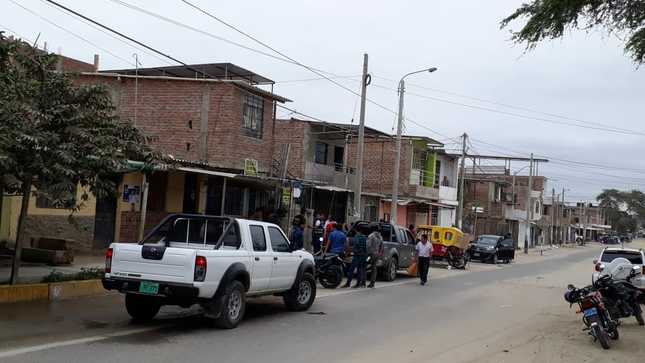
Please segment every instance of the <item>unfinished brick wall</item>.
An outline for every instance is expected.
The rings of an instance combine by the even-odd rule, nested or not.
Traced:
[[[288,176],[302,179],[305,175],[305,160],[306,154],[305,146],[306,134],[309,129],[309,125],[306,121],[294,120],[277,120],[274,140],[275,144],[273,158],[279,161],[280,155],[281,145],[290,144],[288,167]]]
[[[135,104],[135,79],[126,77],[112,77],[96,75],[80,75],[76,82],[80,84],[102,84],[108,88],[120,118],[134,122],[136,104],[136,124],[149,138],[151,145],[158,150],[172,155],[176,158],[194,161],[205,161],[217,167],[240,170],[244,170],[244,159],[257,159],[259,171],[270,172],[273,152],[273,103],[271,99],[264,98],[264,118],[261,138],[249,137],[243,128],[243,110],[244,96],[249,92],[229,83],[198,81],[187,79],[161,79],[139,78]],[[204,144],[202,120],[207,115],[207,138]]]
[[[395,153],[395,141],[391,139],[366,138],[364,150],[363,165],[363,181],[362,188],[363,192],[391,195],[392,190]],[[410,187],[409,183],[412,158],[412,145],[409,141],[403,140],[401,149],[401,153],[399,181],[399,196],[406,196],[410,191]],[[357,143],[348,144],[348,160],[350,166],[356,166],[357,150]]]

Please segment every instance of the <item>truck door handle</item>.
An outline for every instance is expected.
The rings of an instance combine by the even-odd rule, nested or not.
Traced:
[[[260,261],[260,258],[259,257],[255,257],[255,261]]]
[[[275,261],[279,260],[278,259],[277,255],[276,257],[273,257],[274,262]]]

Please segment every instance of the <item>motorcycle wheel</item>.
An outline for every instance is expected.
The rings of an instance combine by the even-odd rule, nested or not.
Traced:
[[[642,313],[637,313],[639,314],[635,314],[635,317],[639,325],[641,326],[645,325],[645,320],[643,318]]]
[[[603,349],[610,349],[610,346],[608,337],[607,333],[602,326],[600,321],[597,319],[595,319],[591,321],[591,328],[593,336],[599,341]]]
[[[342,270],[339,266],[333,266],[327,273],[319,275],[319,281],[324,288],[331,289],[335,289],[341,284],[343,275]]]
[[[613,340],[618,340],[619,338],[619,334],[618,327],[614,325],[611,331],[606,334]]]

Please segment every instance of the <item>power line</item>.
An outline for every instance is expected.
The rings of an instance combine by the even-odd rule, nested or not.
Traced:
[[[163,63],[170,65],[174,65],[174,62],[167,61],[168,59],[159,57],[158,55],[145,49],[146,48],[139,47],[115,35],[110,32],[104,30],[103,28],[99,27],[92,23],[81,18],[75,17],[74,15],[67,12],[49,3],[45,0],[41,0],[44,4],[53,9],[79,22],[91,27],[96,30],[104,34],[129,47],[133,49],[144,53],[158,60]]]
[[[30,9],[20,4],[13,0],[9,0],[15,5],[19,7],[42,20],[59,29],[64,31],[69,34],[99,49],[128,64],[133,65],[135,64],[122,57],[83,37],[59,25]]]
[[[68,12],[84,19],[90,22],[124,38],[145,48],[158,54],[182,65],[188,67],[186,68],[190,70],[204,75],[208,75],[205,72],[197,70],[189,66],[185,63],[165,53],[143,43],[112,28],[107,26],[84,15],[76,11],[62,5],[52,0],[44,0]],[[212,74],[208,76],[213,77]]]
[[[643,132],[622,128],[614,127],[610,125],[581,119],[533,109],[521,106],[517,106],[495,101],[493,101],[478,97],[470,96],[462,94],[424,86],[412,83],[406,83],[406,85],[436,92],[473,100],[480,102],[492,104],[504,107],[543,115],[581,123],[594,125],[637,134]],[[375,78],[378,78],[396,83],[398,81],[388,78],[374,75]]]

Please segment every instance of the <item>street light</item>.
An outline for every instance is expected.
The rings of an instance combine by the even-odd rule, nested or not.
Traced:
[[[399,99],[398,122],[397,127],[396,150],[394,168],[392,194],[391,209],[391,223],[396,224],[397,220],[398,194],[399,176],[401,149],[402,126],[403,122],[404,97],[405,87],[404,79],[409,76],[414,74],[426,72],[431,73],[437,71],[437,66],[428,68],[408,73],[401,78],[399,84]]]

